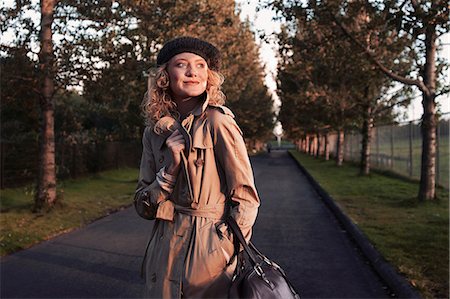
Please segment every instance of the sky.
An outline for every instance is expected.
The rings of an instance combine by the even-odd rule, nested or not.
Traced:
[[[252,24],[254,30],[262,30],[268,34],[280,31],[280,23],[271,19],[275,16],[275,13],[268,9],[263,9],[257,12],[256,9],[259,1],[253,0],[236,0],[241,6],[241,19],[244,20],[248,18]],[[276,54],[277,52],[275,43],[269,44],[260,41],[258,37],[255,38],[261,47],[260,54],[261,61],[266,65],[266,70],[267,74],[265,78],[267,86],[272,93],[273,94],[276,89],[276,81],[275,83],[277,61]],[[406,121],[419,119],[423,113],[423,110],[421,102],[421,96],[413,99],[411,105],[406,109],[400,109],[401,112],[406,112],[406,119],[402,118],[398,121]],[[436,101],[440,109],[441,113],[449,113],[445,118],[450,118],[450,94],[445,95],[437,98]],[[442,36],[444,45],[443,49],[438,55],[445,58],[448,61],[450,61],[450,32]],[[275,107],[279,107],[280,101],[276,95],[273,95],[274,101]],[[447,78],[450,78],[450,71],[447,71]]]

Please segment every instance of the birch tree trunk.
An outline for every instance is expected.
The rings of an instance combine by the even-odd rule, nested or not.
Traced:
[[[326,161],[330,160],[329,159],[329,142],[328,133],[325,133],[324,139],[325,137],[324,146],[324,156]]]
[[[322,145],[320,141],[321,137],[319,133],[317,133],[317,141],[316,156],[317,158],[321,156],[320,155],[321,145]]]
[[[339,129],[338,134],[338,138],[337,143],[338,141],[337,150],[337,155],[336,160],[337,166],[341,166],[343,165],[344,155],[344,131],[343,129]]]
[[[314,137],[310,137],[308,138],[309,142],[308,149],[308,153],[309,155],[313,155],[314,139]]]
[[[426,47],[426,60],[424,70],[423,82],[427,88],[423,91],[422,102],[424,111],[421,130],[423,143],[422,144],[421,169],[421,175],[419,193],[419,200],[426,200],[435,199],[435,179],[436,175],[435,171],[436,161],[436,128],[437,124],[436,119],[436,105],[435,101],[436,79],[436,30],[434,26],[427,26],[426,31],[425,45]]]
[[[53,66],[54,58],[52,38],[52,32],[53,14],[56,0],[41,0],[41,18],[40,47],[39,58],[40,70],[42,79],[40,105],[42,116],[41,138],[39,160],[39,171],[37,188],[34,211],[38,211],[45,207],[49,208],[53,206],[56,200],[56,179],[55,156],[54,119],[54,105],[53,101],[54,87],[54,75]]]
[[[366,175],[370,174],[370,156],[371,150],[370,146],[372,134],[373,123],[372,110],[369,105],[366,110],[366,113],[362,129],[362,147],[361,151],[360,174],[362,175]]]

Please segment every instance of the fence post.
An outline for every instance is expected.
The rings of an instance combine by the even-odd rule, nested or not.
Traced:
[[[115,153],[115,168],[118,169],[119,169],[119,147],[117,143],[119,142],[115,141],[114,143]]]
[[[379,127],[376,127],[376,156],[377,166],[380,166],[380,161],[379,144]]]
[[[5,160],[4,156],[5,152],[4,147],[4,143],[2,142],[0,142],[0,151],[1,158],[0,156],[1,162],[0,160],[1,165],[0,174],[0,189],[3,189],[4,187],[4,164]]]
[[[439,185],[440,181],[440,153],[439,148],[440,130],[440,123],[438,122],[436,129],[436,163],[435,167],[436,175],[436,185]]]
[[[349,136],[348,140],[350,147],[349,152],[349,156],[348,160],[351,161],[353,161],[353,142],[354,136],[352,132]]]
[[[412,145],[413,133],[413,121],[410,121],[409,130],[409,176],[412,177],[413,175],[413,149]]]
[[[76,161],[77,143],[73,143],[70,148],[71,148],[72,159],[71,164],[70,177],[72,178],[76,178],[77,174],[77,165]]]
[[[358,161],[357,155],[354,154],[356,154],[358,149],[357,142],[357,133],[356,135],[353,131],[352,133],[352,151],[351,149],[352,157],[352,161]],[[356,159],[355,157],[356,155]]]
[[[391,170],[394,169],[394,142],[393,125],[390,125],[390,148],[391,152],[390,167]]]

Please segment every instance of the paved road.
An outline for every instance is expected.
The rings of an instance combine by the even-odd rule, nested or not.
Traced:
[[[265,154],[252,158],[256,181],[262,204],[255,227],[253,241],[260,250],[281,265],[286,271],[288,276],[304,298],[389,298],[383,285],[357,251],[345,232],[340,227],[331,213],[317,196],[294,162],[285,151],[273,151],[269,154]],[[28,249],[3,258],[1,262],[1,297],[40,298],[125,298],[140,297],[142,282],[139,276],[140,262],[152,223],[139,218],[130,208],[99,220],[84,228],[53,239]]]

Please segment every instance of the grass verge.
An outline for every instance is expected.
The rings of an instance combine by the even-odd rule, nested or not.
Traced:
[[[430,202],[420,202],[416,199],[419,187],[417,183],[375,173],[364,177],[359,175],[359,169],[351,165],[337,167],[333,161],[320,160],[293,150],[292,154],[333,198],[341,208],[366,235],[372,243],[388,261],[414,285],[425,298],[448,298],[449,288],[449,191],[437,188],[438,200]]]
[[[0,235],[0,255],[3,256],[28,247],[47,239],[82,226],[131,204],[137,180],[138,169],[125,169],[106,171],[88,177],[63,181],[58,184],[59,199],[56,205],[50,212],[39,214],[31,212],[33,205],[33,196],[32,187],[27,187],[1,190]]]

